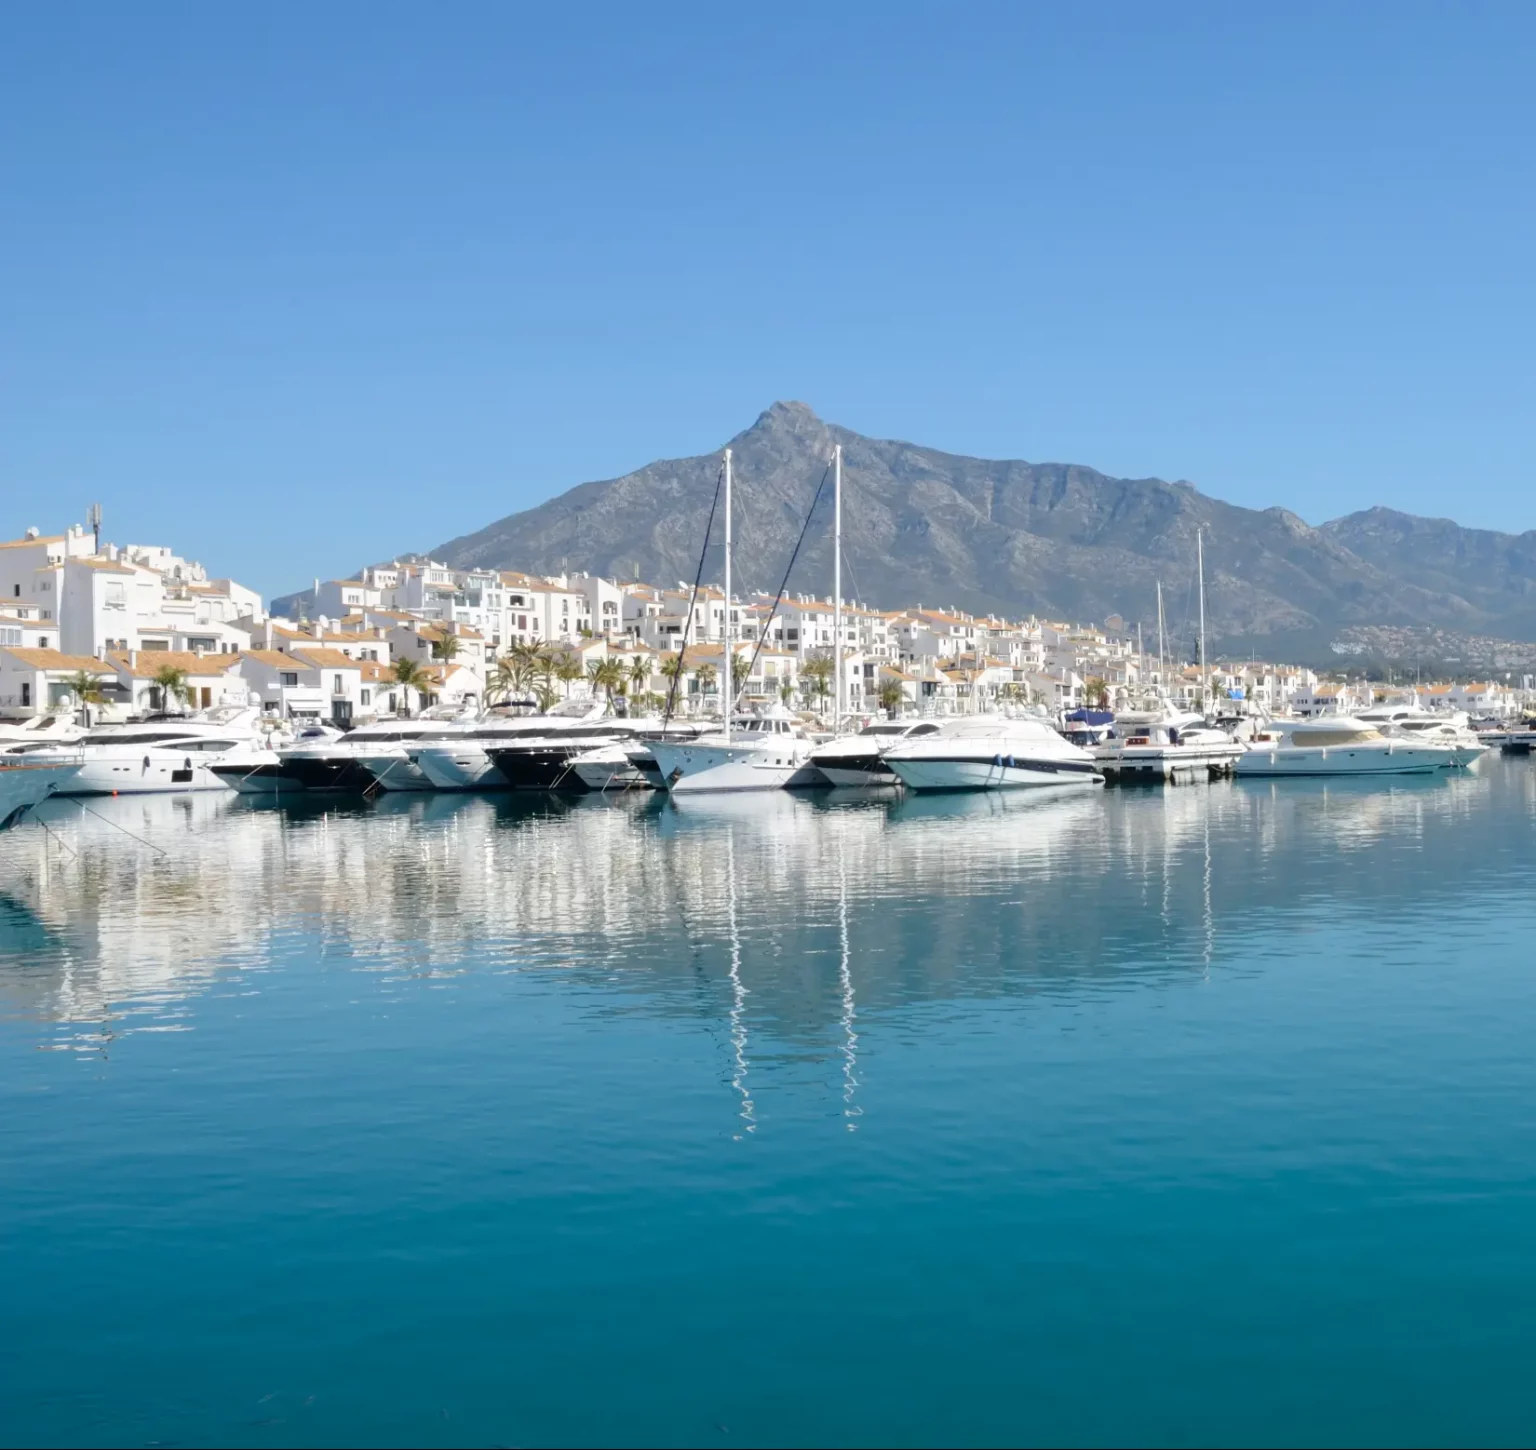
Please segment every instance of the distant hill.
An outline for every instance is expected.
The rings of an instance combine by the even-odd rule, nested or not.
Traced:
[[[844,593],[879,607],[922,604],[1087,622],[1117,614],[1154,632],[1156,581],[1163,582],[1169,630],[1187,654],[1193,626],[1196,529],[1206,530],[1207,610],[1210,637],[1228,651],[1250,648],[1300,659],[1329,657],[1329,641],[1351,624],[1429,627],[1517,639],[1536,639],[1536,532],[1513,537],[1375,508],[1313,528],[1281,507],[1255,511],[1210,498],[1187,483],[1110,477],[1081,465],[973,459],[898,441],[872,439],[823,421],[802,403],[776,403],[734,440],[736,577],[740,589],[775,589],[834,443],[844,445]],[[588,483],[426,552],[456,567],[518,568],[546,574],[566,569],[666,583],[692,579],[720,461],[718,453],[653,463],[617,479]],[[826,594],[832,581],[829,496],[796,567],[791,588]],[[716,552],[705,577],[720,576]]]

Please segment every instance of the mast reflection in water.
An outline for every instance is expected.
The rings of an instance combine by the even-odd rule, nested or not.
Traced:
[[[1529,765],[1493,760],[1471,775],[1378,782],[1243,782],[1151,792],[562,799],[393,794],[366,805],[158,796],[46,804],[41,821],[0,838],[0,1141],[11,1187],[0,1203],[7,1272],[0,1322],[11,1355],[6,1438],[26,1442],[468,1443],[1423,1439],[1518,1439],[1528,1427],[1517,1385],[1536,1315],[1536,1130],[1529,956],[1536,815]]]

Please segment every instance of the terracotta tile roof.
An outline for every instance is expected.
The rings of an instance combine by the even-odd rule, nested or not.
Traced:
[[[319,647],[292,651],[292,657],[312,667],[326,669],[356,669],[359,663],[338,650]]]
[[[297,661],[290,655],[274,650],[253,650],[244,652],[235,658],[241,661],[252,660],[267,666],[286,670],[294,668]]]
[[[94,658],[63,653],[52,649],[9,647],[0,650],[4,654],[35,669],[58,671],[65,670],[73,672],[83,670],[98,675],[112,674],[112,666]]]
[[[66,542],[66,535],[58,536],[41,536],[0,542],[0,549],[29,547],[39,545],[46,545]]]
[[[127,673],[136,678],[152,679],[162,670],[169,668],[184,670],[188,676],[207,677],[224,675],[238,663],[239,656],[235,654],[195,654],[188,651],[137,651],[136,663],[130,665],[127,654],[122,652],[111,652],[108,657],[109,664],[120,673]]]

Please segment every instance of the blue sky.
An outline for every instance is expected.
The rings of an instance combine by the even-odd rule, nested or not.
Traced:
[[[799,398],[848,427],[976,454],[1087,463],[1112,473],[1187,478],[1215,496],[1321,519],[1377,502],[1515,531],[1536,525],[1531,483],[1536,7],[1526,4],[563,7],[331,4],[13,6],[0,17],[0,529],[63,525],[101,499],[113,538],[168,543],[269,593],[454,536],[583,481],[719,446],[776,398]]]

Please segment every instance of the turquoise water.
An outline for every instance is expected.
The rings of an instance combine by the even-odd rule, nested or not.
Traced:
[[[1288,782],[1089,794],[861,801],[783,796],[717,801],[388,798],[372,807],[276,810],[222,797],[51,803],[46,822],[0,837],[0,1333],[6,1444],[98,1444],[1527,1443],[1536,1431],[1526,1360],[1536,1332],[1535,769],[1494,758],[1472,776],[1353,785]]]

